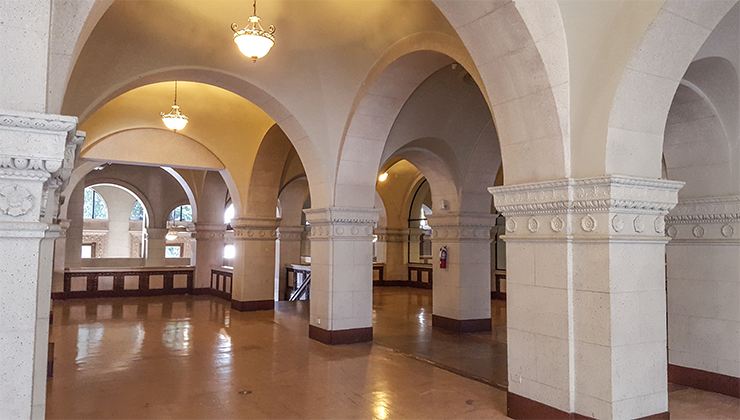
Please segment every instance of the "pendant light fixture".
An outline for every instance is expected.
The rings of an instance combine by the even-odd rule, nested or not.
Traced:
[[[160,114],[163,122],[167,127],[175,132],[178,130],[182,130],[188,123],[188,119],[185,115],[181,113],[180,108],[177,104],[177,81],[175,81],[174,104],[171,109],[169,113],[166,114],[162,112]]]
[[[260,18],[256,12],[256,0],[253,1],[253,15],[249,17],[249,22],[244,29],[238,30],[238,23],[232,23],[231,28],[234,32],[234,41],[245,56],[252,58],[255,63],[257,59],[266,56],[275,43],[275,38],[274,36],[275,28],[272,24],[265,32],[260,23]]]

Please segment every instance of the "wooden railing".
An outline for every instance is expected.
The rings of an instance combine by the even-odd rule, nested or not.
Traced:
[[[433,266],[430,264],[408,264],[408,272],[409,286],[428,289],[432,289],[433,277]]]
[[[233,281],[233,271],[225,268],[211,270],[210,294],[220,297],[231,301]]]
[[[188,294],[193,292],[194,274],[194,267],[182,267],[156,268],[147,267],[139,268],[73,269],[65,270],[63,292],[52,293],[52,299],[114,297],[167,295]]]
[[[296,292],[310,276],[311,272],[311,266],[291,264],[291,265],[286,266],[285,289],[283,300],[290,300],[294,293],[295,290]],[[299,299],[302,300],[310,300],[310,292],[304,295],[306,295],[305,299]]]

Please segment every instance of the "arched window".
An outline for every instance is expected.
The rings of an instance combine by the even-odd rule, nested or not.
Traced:
[[[104,200],[100,194],[91,187],[84,188],[83,218],[88,219],[108,219],[108,209]]]
[[[144,218],[144,210],[143,206],[141,202],[137,200],[134,204],[131,211],[130,220],[143,220]]]
[[[235,215],[235,210],[234,205],[232,202],[226,209],[224,215],[224,223],[229,224]]]
[[[192,222],[192,210],[190,205],[182,205],[175,208],[170,214],[168,219],[169,221],[184,222]]]

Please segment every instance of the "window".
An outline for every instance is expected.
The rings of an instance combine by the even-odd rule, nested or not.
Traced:
[[[233,203],[226,208],[224,215],[224,223],[229,224],[235,215],[235,211]]]
[[[180,258],[182,254],[182,245],[180,244],[176,244],[172,245],[167,245],[165,248],[165,258]]]
[[[137,200],[134,204],[131,211],[130,220],[143,220],[144,218],[144,210],[143,206],[141,202]]]
[[[235,250],[235,246],[230,244],[224,247],[224,258],[227,259],[233,259],[235,256],[236,251]]]
[[[94,258],[95,256],[95,243],[88,243],[86,244],[82,244],[81,253],[81,258]]]
[[[102,197],[93,188],[89,187],[84,189],[84,194],[83,217],[86,219],[108,219],[108,209],[106,204]]]
[[[168,221],[185,222],[192,222],[192,210],[190,205],[182,205],[177,207],[170,213]]]

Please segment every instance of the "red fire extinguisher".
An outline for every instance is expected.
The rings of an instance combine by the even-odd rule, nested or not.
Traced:
[[[448,254],[447,248],[448,247],[444,246],[440,248],[440,268],[442,269],[446,269]]]

